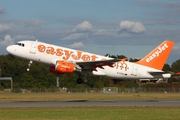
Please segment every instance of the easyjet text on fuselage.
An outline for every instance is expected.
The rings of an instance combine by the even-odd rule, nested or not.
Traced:
[[[48,54],[57,56],[61,56],[63,60],[67,60],[71,59],[76,60],[81,60],[85,62],[89,61],[93,61],[97,60],[98,57],[96,55],[92,54],[91,55],[83,52],[81,51],[72,51],[67,49],[57,48],[56,48],[52,46],[48,46],[41,44],[37,46],[37,48],[39,52]]]
[[[64,60],[76,60],[74,61],[82,60],[83,62],[94,61],[98,60],[98,56],[94,54],[90,54],[80,51],[73,50],[73,51],[69,49],[65,49],[58,47],[51,46],[49,45],[39,44],[37,47],[37,48],[40,53],[44,53],[46,54],[58,56],[62,58]],[[127,71],[128,67],[126,63],[124,62],[126,61],[118,61],[120,62],[115,62],[113,66],[115,68],[120,70],[124,70]],[[102,60],[106,60],[106,58],[102,58],[104,57],[100,58]],[[112,65],[105,64],[104,66],[106,65],[110,66]]]

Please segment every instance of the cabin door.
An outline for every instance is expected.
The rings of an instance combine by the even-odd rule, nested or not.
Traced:
[[[138,66],[137,65],[133,65],[132,74],[133,76],[137,76]]]
[[[37,41],[33,41],[35,42],[32,42],[31,46],[30,53],[35,54],[36,54]]]

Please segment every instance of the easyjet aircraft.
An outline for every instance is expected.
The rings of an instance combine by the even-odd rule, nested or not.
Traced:
[[[43,63],[48,64],[50,67],[49,71],[56,74],[60,74],[78,72],[79,74],[79,78],[77,79],[77,83],[82,83],[86,81],[86,77],[82,79],[81,74],[89,75],[87,74],[89,74],[101,76],[105,76],[116,79],[143,79],[164,78],[168,78],[171,76],[170,73],[162,71],[162,69],[173,47],[174,43],[173,41],[167,40],[162,43],[143,58],[140,61],[136,62],[129,62],[124,59],[116,59],[99,55],[78,50],[71,49],[63,47],[45,43],[44,42],[25,40],[26,41],[21,41],[15,44],[16,45],[11,45],[6,48],[9,53],[15,56],[30,60],[29,67],[32,63],[32,61],[35,61]]]

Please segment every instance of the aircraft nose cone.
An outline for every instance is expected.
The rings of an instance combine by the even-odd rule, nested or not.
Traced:
[[[10,51],[10,47],[8,46],[6,49],[7,53],[8,52]]]
[[[8,53],[12,53],[12,47],[10,46],[9,45],[6,49]]]

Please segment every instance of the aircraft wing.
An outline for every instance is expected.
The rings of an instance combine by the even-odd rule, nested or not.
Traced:
[[[119,59],[111,59],[107,60],[103,60],[95,61],[79,62],[75,63],[77,64],[83,69],[87,69],[96,70],[97,67],[104,69],[103,66],[106,66],[113,67],[113,65],[115,62],[122,61]]]

